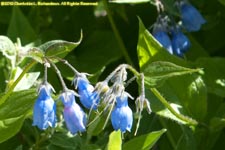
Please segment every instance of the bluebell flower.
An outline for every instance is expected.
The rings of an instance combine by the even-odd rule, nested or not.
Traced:
[[[112,112],[111,115],[111,119],[112,125],[115,130],[119,130],[120,129],[122,133],[126,132],[126,130],[130,132],[130,131],[132,127],[133,120],[133,116],[132,111],[128,105],[128,95],[127,93],[123,93],[121,96],[116,98],[116,102],[115,107]]]
[[[39,94],[37,99],[34,105],[33,114],[33,126],[37,126],[40,129],[44,130],[50,126],[51,127],[55,127],[57,119],[56,118],[56,106],[54,101],[51,97],[51,94],[52,88],[50,84],[42,84],[39,89]]]
[[[206,21],[195,7],[190,4],[189,4],[185,2],[181,2],[180,4],[180,8],[182,24],[186,29],[186,30],[190,32],[192,31],[196,31],[200,30],[201,26],[206,23]]]
[[[171,54],[173,54],[172,46],[170,38],[167,32],[167,24],[168,18],[166,17],[162,18],[162,16],[159,16],[156,23],[154,25],[153,31],[152,33],[156,40]]]
[[[157,39],[155,40],[159,41],[160,44],[171,54],[173,54],[172,48],[171,41],[167,33],[163,31],[159,31],[154,33],[153,32],[153,36]]]
[[[186,51],[187,53],[187,51],[190,47],[191,45],[189,40],[186,35],[185,35],[178,29],[174,31],[172,31],[172,46],[174,54],[178,55],[176,56],[181,56],[181,58]]]
[[[79,105],[75,102],[75,93],[72,91],[66,91],[60,95],[60,99],[61,99],[64,105],[64,109],[63,113],[65,122],[68,129],[72,134],[76,134],[78,132],[84,132],[86,130],[85,125],[86,127],[87,120],[86,115]]]
[[[83,106],[89,109],[93,109],[96,110],[100,100],[99,95],[97,92],[98,91],[94,91],[94,87],[89,83],[88,79],[84,76],[85,77],[78,77],[77,80],[78,93],[80,97],[79,97],[81,102]]]

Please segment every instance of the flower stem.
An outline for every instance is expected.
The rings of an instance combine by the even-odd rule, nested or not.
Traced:
[[[28,71],[29,70],[36,64],[36,61],[33,61],[27,65],[23,70],[23,71],[15,81],[16,82],[12,82],[14,83],[10,86],[9,87],[4,96],[1,97],[0,101],[0,105],[4,103],[11,94],[16,86],[20,81],[23,77]]]
[[[128,63],[133,66],[132,60],[130,58],[127,51],[122,39],[120,35],[118,30],[117,29],[116,25],[113,19],[110,9],[109,9],[107,0],[103,0],[104,5],[106,10],[109,21],[111,25],[113,31],[118,43],[121,50],[125,59],[127,62]]]
[[[156,88],[152,88],[150,89],[155,96],[161,101],[166,108],[168,108],[169,111],[178,118],[183,121],[191,125],[195,125],[194,126],[198,125],[198,122],[197,121],[193,119],[183,115],[175,111],[171,106],[166,100],[160,93]]]
[[[63,90],[64,92],[68,90],[68,89],[65,83],[61,74],[61,73],[56,65],[48,59],[46,58],[48,61],[53,67],[55,71],[58,76],[60,81],[63,88]]]

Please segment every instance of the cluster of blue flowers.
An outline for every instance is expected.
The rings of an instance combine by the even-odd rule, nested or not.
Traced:
[[[191,44],[188,38],[182,31],[182,29],[184,29],[189,32],[199,31],[201,27],[206,21],[195,7],[185,0],[175,3],[178,8],[180,13],[181,19],[181,24],[179,25],[175,23],[174,22],[173,18],[169,17],[168,16],[164,14],[162,15],[160,14],[157,19],[156,23],[154,24],[153,31],[152,33],[155,38],[170,54],[174,54],[178,56],[183,57],[184,53],[190,48]],[[162,7],[162,4],[160,4],[160,7]]]
[[[76,102],[76,97],[79,97],[81,104],[87,109],[91,111],[98,111],[98,106],[102,105],[105,107],[103,111],[107,110],[110,112],[112,125],[115,130],[121,130],[122,133],[129,131],[130,132],[132,127],[133,121],[133,114],[131,109],[128,105],[128,97],[132,98],[125,90],[125,84],[127,77],[127,65],[121,65],[110,74],[104,81],[97,83],[95,87],[91,85],[87,78],[85,73],[79,73],[73,67],[72,70],[75,70],[75,76],[73,82],[75,89],[78,93],[73,90],[68,89],[63,81],[60,73],[55,64],[51,64],[56,70],[56,71],[61,81],[63,86],[63,90],[59,97],[62,102],[64,106],[63,115],[65,123],[67,128],[71,134],[75,134],[78,132],[82,132],[86,131],[86,127],[88,123],[88,118],[83,108],[79,106]],[[44,130],[50,127],[56,127],[57,123],[56,112],[56,106],[55,102],[51,96],[52,91],[54,91],[51,85],[47,82],[46,78],[41,85],[38,91],[38,97],[34,105],[33,118],[33,125],[38,127],[39,129]],[[137,98],[138,103],[137,110],[141,106],[143,109],[143,105],[147,103],[150,110],[150,108],[148,100],[144,98],[144,95],[142,95],[143,98]],[[110,81],[111,86],[107,85]],[[70,68],[72,66],[69,64]],[[47,69],[44,70],[47,72]]]

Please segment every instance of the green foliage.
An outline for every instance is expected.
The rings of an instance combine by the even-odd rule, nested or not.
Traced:
[[[124,142],[123,149],[124,150],[138,150],[136,149],[143,150],[147,150],[153,147],[154,143],[155,144],[162,134],[166,132],[166,129],[163,129],[159,131],[155,131],[144,135],[142,135],[138,137],[136,137],[129,141],[125,143]]]
[[[109,138],[108,147],[107,145],[107,150],[121,150],[121,146],[122,142],[121,137],[121,131],[114,131],[110,134]]]
[[[27,116],[28,117],[31,113],[32,112],[32,108],[36,95],[36,94],[35,90],[26,90],[24,91],[14,92],[6,101],[6,102],[1,105],[0,106],[0,143],[7,140],[8,139],[16,134],[20,129],[23,124],[23,122]]]
[[[203,15],[207,21],[200,31],[193,33],[185,33],[191,41],[191,48],[182,59],[167,52],[162,46],[151,34],[152,26],[157,17],[156,6],[150,5],[156,1],[150,0],[110,0],[109,2],[100,0],[97,6],[68,7],[64,6],[28,7],[10,6],[6,7],[0,6],[0,83],[0,149],[37,149],[68,150],[72,149],[83,150],[105,150],[145,150],[149,149],[172,150],[206,150],[223,149],[225,145],[224,141],[225,135],[224,131],[225,125],[225,56],[224,52],[225,46],[223,39],[225,39],[225,21],[224,0],[212,1],[208,0],[190,1]],[[152,112],[149,116],[144,110],[141,116],[135,112],[135,105],[134,101],[129,101],[129,105],[134,113],[134,122],[131,132],[123,134],[119,131],[113,131],[110,122],[106,123],[109,111],[103,111],[105,106],[101,105],[100,111],[93,111],[88,115],[89,119],[87,131],[81,134],[74,135],[68,134],[62,117],[62,103],[57,100],[58,94],[62,89],[52,67],[48,69],[48,80],[56,90],[56,95],[52,95],[56,101],[58,123],[56,128],[42,131],[32,125],[32,114],[34,102],[37,96],[37,85],[43,81],[43,64],[46,57],[57,65],[69,88],[70,83],[74,76],[73,72],[59,60],[64,59],[71,63],[78,71],[90,73],[88,77],[93,85],[97,82],[101,81],[119,65],[123,63],[130,63],[134,70],[128,71],[128,79],[132,78],[132,73],[136,74],[137,84],[128,84],[126,90],[133,98],[141,93],[140,75],[139,70],[145,75],[145,96],[150,103]],[[161,0],[167,13],[176,17],[174,21],[180,21],[179,11],[174,7],[175,0]],[[136,136],[134,136],[135,126],[138,121],[136,116],[141,117],[139,129]],[[77,97],[76,102],[80,104]]]

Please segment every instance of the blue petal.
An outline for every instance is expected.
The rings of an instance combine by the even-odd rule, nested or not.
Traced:
[[[87,89],[88,85],[90,85],[89,80],[88,82],[87,78],[83,77],[79,77],[77,80],[78,89],[83,90]]]
[[[181,32],[180,31],[173,33],[172,38],[172,45],[174,54],[175,54],[179,56],[183,56],[183,52],[184,54],[190,47],[190,43],[189,39]]]
[[[171,54],[173,54],[171,41],[167,33],[163,31],[157,31],[159,32],[154,32],[153,35],[159,42],[160,43],[161,43],[163,47],[167,49],[167,51]]]
[[[119,107],[128,106],[128,94],[124,93],[123,95],[122,93],[122,96],[116,98],[116,107]]]
[[[192,31],[196,31],[200,30],[202,24],[206,23],[206,21],[199,12],[196,8],[189,4],[186,3],[182,3],[184,4],[181,4],[181,11],[182,23],[185,28],[190,32]]]
[[[74,103],[72,106],[66,107],[64,109],[64,117],[66,124],[66,125],[68,129],[72,134],[76,134],[78,131],[83,132],[86,130],[85,128],[87,121],[85,113],[83,111],[78,104]]]
[[[65,92],[60,95],[60,99],[61,99],[65,107],[66,106],[72,106],[75,102],[75,95],[73,91],[68,91],[66,92]]]
[[[123,133],[127,131],[126,130],[130,132],[131,128],[132,128],[133,118],[132,110],[127,106],[122,106],[124,107],[115,107],[113,111],[112,110],[111,119],[112,125],[115,130],[119,130],[120,129]]]
[[[80,96],[80,100],[83,106],[89,109],[91,108],[95,110],[97,109],[97,106],[99,102],[100,98],[99,99],[99,94],[96,92],[92,92],[94,91],[94,87],[90,84],[89,83],[88,81],[84,79],[80,79],[79,81],[78,79],[78,93]]]
[[[38,98],[35,103],[34,105],[33,116],[33,125],[35,125],[39,128],[43,130],[49,127],[55,127],[56,121],[56,106],[53,99],[50,97],[45,97],[47,98],[43,99]]]

